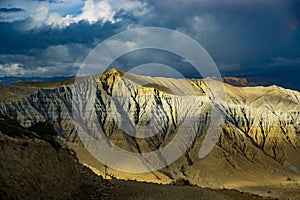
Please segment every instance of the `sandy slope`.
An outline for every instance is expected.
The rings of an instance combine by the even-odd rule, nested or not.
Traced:
[[[44,141],[38,139],[34,139],[14,137],[7,136],[0,132],[0,199],[28,200],[31,199],[88,199],[108,199],[109,195],[109,189],[112,185],[100,177],[95,175],[92,171],[79,163],[73,151],[64,146],[57,152],[51,145]]]
[[[176,186],[140,183],[132,181],[123,181],[115,180],[107,181],[96,175],[90,170],[79,163],[74,152],[61,143],[61,147],[56,149],[48,143],[35,137],[34,133],[30,138],[22,133],[24,132],[28,133],[26,129],[19,127],[19,132],[13,137],[7,134],[4,126],[0,127],[6,134],[3,134],[0,130],[0,199],[18,199],[22,200],[33,199],[104,199],[110,199],[114,200],[125,199],[180,199],[217,199],[223,200],[235,199],[256,200],[263,199],[258,196],[242,193],[236,191],[203,189],[197,187],[187,186]]]

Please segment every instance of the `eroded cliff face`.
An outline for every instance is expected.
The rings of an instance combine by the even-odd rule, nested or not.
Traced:
[[[190,134],[193,141],[186,153],[168,168],[161,170],[162,173],[167,174],[169,178],[184,177],[196,184],[217,187],[226,185],[241,177],[250,181],[263,173],[264,168],[271,174],[277,174],[279,178],[290,176],[294,176],[293,172],[299,172],[300,168],[300,125],[300,93],[275,86],[267,87],[235,87],[213,79],[195,80],[181,80],[138,76],[113,69],[104,74],[76,81],[77,85],[76,89],[81,91],[80,95],[85,95],[84,101],[77,102],[92,104],[101,127],[109,140],[119,147],[132,152],[149,152],[167,145],[174,138],[184,121],[187,128],[186,134]],[[0,102],[0,113],[18,120],[22,125],[29,126],[40,121],[52,121],[63,139],[73,142],[79,142],[76,132],[76,128],[72,115],[72,91],[75,85],[66,81],[62,84],[47,85],[42,87],[26,88],[27,92],[21,86],[13,87],[18,94],[14,94]],[[198,159],[198,152],[209,127],[213,122],[211,115],[211,110],[214,106],[223,112],[225,121],[217,144],[206,158]],[[225,92],[224,98],[214,101],[220,93],[220,89]],[[85,120],[93,120],[93,115],[85,112]],[[91,93],[91,80],[96,88],[95,93]],[[218,175],[218,167],[222,169]],[[292,171],[286,173],[286,168]],[[152,137],[141,138],[146,135]],[[265,174],[266,181],[269,175]],[[243,172],[248,171],[244,177]],[[251,172],[254,168],[257,172]]]

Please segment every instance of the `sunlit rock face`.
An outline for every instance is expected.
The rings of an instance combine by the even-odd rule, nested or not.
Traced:
[[[117,146],[128,151],[141,153],[150,152],[165,146],[173,139],[184,121],[187,128],[186,134],[190,135],[193,141],[187,150],[174,164],[160,171],[172,179],[179,177],[185,177],[195,184],[216,187],[234,187],[245,182],[251,182],[259,177],[266,181],[275,176],[279,179],[289,176],[297,176],[297,172],[300,172],[300,139],[300,93],[275,86],[265,87],[235,87],[210,78],[201,80],[187,80],[140,76],[113,69],[100,75],[75,81],[80,87],[74,87],[74,80],[70,80],[57,83],[37,84],[29,85],[25,83],[14,86],[3,86],[3,93],[0,104],[0,113],[16,119],[24,126],[29,126],[40,121],[50,121],[54,123],[62,138],[71,142],[80,143],[72,113],[72,96],[74,88],[81,90],[80,95],[86,95],[83,99],[88,100],[89,106],[96,114],[96,119],[106,136]],[[219,140],[208,156],[203,159],[198,159],[198,152],[209,127],[212,123],[211,110],[213,106],[219,107],[224,114],[224,122]],[[220,101],[213,101],[218,94],[217,89],[211,87],[221,87],[225,95]],[[85,120],[94,120],[94,115],[86,113]],[[91,82],[95,90],[91,94]]]

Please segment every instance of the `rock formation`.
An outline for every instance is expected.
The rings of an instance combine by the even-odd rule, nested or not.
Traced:
[[[72,116],[74,89],[80,90],[89,104],[88,108],[95,111],[100,126],[107,137],[114,145],[131,152],[140,153],[150,152],[167,145],[175,136],[184,121],[187,128],[186,134],[192,138],[192,143],[179,159],[168,167],[163,168],[159,172],[171,181],[177,178],[184,178],[197,185],[218,188],[223,187],[244,189],[251,185],[277,183],[287,180],[298,180],[300,169],[300,92],[274,86],[266,87],[257,86],[253,87],[236,87],[211,78],[198,80],[194,79],[188,80],[140,76],[123,72],[114,68],[100,75],[76,80],[72,79],[56,83],[35,84],[30,86],[20,83],[16,85],[4,86],[5,94],[0,99],[0,114],[8,116],[17,120],[23,125],[28,127],[35,123],[42,121],[51,121],[59,132],[62,139],[72,143],[81,143],[77,133],[77,129]],[[209,154],[201,160],[199,157],[199,150],[211,125],[215,119],[211,111],[213,107],[218,108],[224,115],[224,123],[217,143]],[[94,83],[95,93],[91,94],[91,82]],[[92,120],[92,115],[86,115],[86,119]],[[122,178],[122,172],[117,175]],[[224,96],[220,95],[224,91]],[[124,174],[123,178],[128,178]]]

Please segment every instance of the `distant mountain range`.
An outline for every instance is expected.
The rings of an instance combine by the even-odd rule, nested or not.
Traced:
[[[6,76],[2,76],[4,77],[0,77],[0,84],[11,84],[17,82],[50,82],[62,80],[68,79],[73,77],[75,76],[68,76],[50,77],[24,77]]]
[[[250,82],[255,83],[255,85],[260,85],[264,86],[277,85],[286,88],[300,91],[300,83],[299,78],[300,72],[300,68],[296,68],[292,70],[285,69],[287,70],[274,71],[266,72],[259,72],[252,74],[240,76],[238,77],[245,78]]]
[[[292,70],[287,70],[268,72],[263,72],[265,73],[260,72],[252,74],[243,75],[235,76],[226,76],[223,78],[225,83],[231,84],[235,86],[266,86],[277,85],[284,88],[296,90],[300,91],[300,84],[299,79],[300,69],[296,69]],[[0,78],[0,84],[11,84],[17,82],[52,82],[64,80],[76,77],[74,76],[68,76],[46,77],[23,77],[5,76]]]

